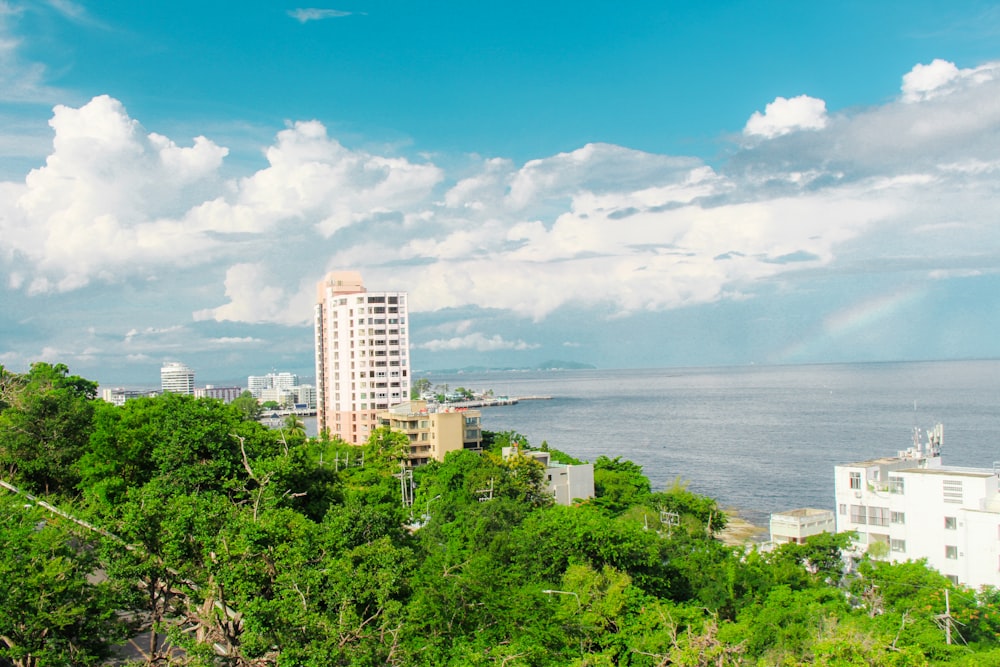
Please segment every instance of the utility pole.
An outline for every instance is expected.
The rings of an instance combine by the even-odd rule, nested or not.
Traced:
[[[952,633],[951,629],[953,620],[950,614],[950,606],[949,589],[944,589],[946,605],[946,613],[938,615],[934,618],[943,621],[946,634],[946,643],[949,645],[953,642],[951,637]]]

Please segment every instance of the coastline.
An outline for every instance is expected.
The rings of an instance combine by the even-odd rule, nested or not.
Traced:
[[[769,529],[752,523],[740,515],[738,511],[732,508],[724,508],[728,518],[727,527],[719,533],[718,538],[728,546],[743,546],[749,544],[758,544],[766,541],[769,537]]]

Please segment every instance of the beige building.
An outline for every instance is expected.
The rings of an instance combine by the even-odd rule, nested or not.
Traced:
[[[376,414],[409,399],[410,383],[408,344],[407,297],[406,292],[371,292],[366,289],[359,272],[331,272],[318,284],[315,311],[316,402],[318,430],[353,444],[364,444],[377,423]]]
[[[431,460],[443,461],[448,452],[465,449],[480,450],[482,445],[481,414],[479,410],[467,409],[441,408],[429,411],[427,401],[415,400],[401,403],[387,410],[379,412],[377,418],[379,426],[388,426],[391,430],[405,434],[410,440],[409,466],[425,465]]]

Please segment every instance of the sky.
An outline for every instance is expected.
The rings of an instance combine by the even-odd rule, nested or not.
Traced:
[[[409,292],[411,364],[415,371],[472,367],[532,367],[555,359],[612,368],[821,363],[1000,357],[1000,182],[1000,4],[983,2],[782,2],[657,0],[629,2],[410,2],[359,0],[312,6],[260,0],[153,3],[0,0],[0,365],[20,373],[36,361],[57,362],[105,386],[157,386],[162,363],[180,360],[196,370],[196,384],[237,382],[274,370],[313,375],[313,307],[317,283],[328,270],[359,270],[368,289]]]

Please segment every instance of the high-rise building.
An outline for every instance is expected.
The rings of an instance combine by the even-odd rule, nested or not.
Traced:
[[[175,362],[166,362],[161,369],[161,387],[163,392],[194,395],[194,371],[183,363]]]
[[[331,272],[318,284],[315,311],[316,378],[318,428],[349,443],[364,444],[377,424],[376,413],[409,399],[410,384],[406,292],[368,292],[358,272]]]

